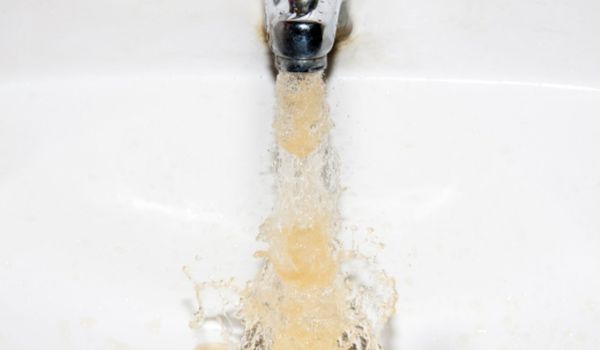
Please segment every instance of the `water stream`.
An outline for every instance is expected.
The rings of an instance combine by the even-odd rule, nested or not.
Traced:
[[[221,348],[252,350],[371,350],[380,349],[378,336],[394,310],[396,295],[393,280],[375,266],[374,260],[346,248],[339,238],[341,223],[338,205],[341,192],[337,154],[332,147],[329,136],[332,125],[326,100],[326,87],[321,73],[280,73],[276,82],[277,105],[273,129],[277,146],[274,161],[277,197],[272,212],[260,228],[258,239],[266,243],[267,249],[256,252],[255,256],[264,260],[263,268],[254,280],[238,291],[239,299],[234,317],[239,321],[243,329],[239,342]],[[202,290],[197,287],[198,302],[202,310]],[[200,317],[195,324],[203,323]],[[206,346],[198,349],[212,349]]]

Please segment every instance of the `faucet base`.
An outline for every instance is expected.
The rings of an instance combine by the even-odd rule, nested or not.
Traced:
[[[281,71],[296,73],[307,73],[320,71],[324,70],[327,66],[327,56],[319,58],[311,59],[291,59],[279,56],[275,56],[275,61],[277,69]]]

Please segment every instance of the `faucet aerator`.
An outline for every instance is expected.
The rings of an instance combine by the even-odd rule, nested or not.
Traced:
[[[269,43],[275,57],[276,66],[280,71],[295,72],[313,72],[323,70],[327,67],[327,56],[332,49],[335,41],[338,24],[340,17],[340,10],[343,0],[265,0],[267,32],[269,39]]]

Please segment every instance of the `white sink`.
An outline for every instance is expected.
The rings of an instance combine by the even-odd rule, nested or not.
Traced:
[[[270,162],[273,83],[268,54],[257,33],[261,19],[261,1],[95,1],[53,0],[42,3],[29,0],[0,3],[0,349],[193,349],[202,339],[186,326],[194,310],[192,286],[180,269],[187,264],[207,279],[233,276],[242,281],[253,276],[257,263],[251,257],[258,225],[268,215],[272,201]],[[386,335],[387,349],[441,350],[460,349],[562,349],[595,350],[600,348],[600,118],[600,41],[599,2],[590,0],[527,2],[512,0],[469,1],[427,1],[366,0],[354,3],[355,36],[338,52],[329,81],[331,110],[337,125],[332,136],[342,158],[342,182],[348,188],[341,201],[346,226],[363,232],[371,227],[386,245],[379,262],[396,278],[399,295],[397,314]]]

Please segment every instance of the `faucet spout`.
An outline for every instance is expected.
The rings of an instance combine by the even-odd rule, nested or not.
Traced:
[[[326,69],[327,63],[327,56],[332,49],[334,44],[343,0],[265,0],[267,32],[270,46],[275,57],[276,66],[280,71],[295,72],[312,72]]]

